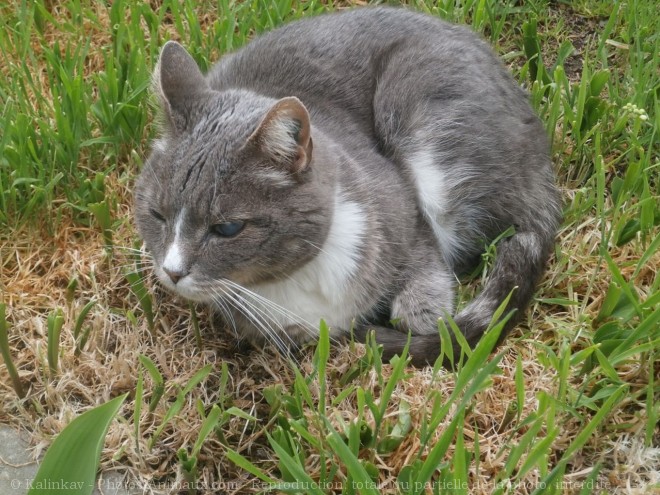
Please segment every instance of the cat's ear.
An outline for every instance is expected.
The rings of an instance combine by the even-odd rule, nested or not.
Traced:
[[[312,157],[312,144],[309,113],[300,100],[294,97],[287,97],[276,102],[270,109],[248,141],[256,144],[261,151],[273,161],[286,168],[293,173],[303,172],[308,166]]]
[[[208,83],[194,60],[184,48],[178,42],[168,41],[161,50],[160,57],[153,76],[153,88],[160,98],[166,116],[177,131],[181,131],[185,128],[188,119],[189,105],[196,95],[203,93],[209,89]]]

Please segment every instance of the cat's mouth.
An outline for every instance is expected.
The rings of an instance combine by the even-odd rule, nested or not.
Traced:
[[[271,276],[265,278],[263,270],[247,270],[230,274],[230,275],[219,280],[212,281],[208,280],[200,280],[200,277],[192,273],[186,275],[175,280],[162,266],[156,266],[155,271],[160,284],[172,293],[190,301],[202,303],[211,303],[224,295],[226,288],[226,284],[243,287],[252,285],[275,279]]]
[[[157,277],[162,286],[171,292],[186,299],[194,302],[207,303],[211,302],[213,298],[211,294],[197,283],[192,275],[188,275],[182,278],[175,283],[172,280],[161,267],[156,268]]]

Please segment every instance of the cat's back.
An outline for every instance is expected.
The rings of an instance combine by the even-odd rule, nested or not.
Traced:
[[[400,65],[401,77],[438,78],[438,73],[428,74],[429,67],[441,71],[447,80],[460,80],[463,88],[483,85],[483,70],[490,70],[492,79],[508,77],[486,43],[465,27],[453,25],[433,17],[401,8],[379,7],[368,7],[313,17],[294,22],[258,37],[236,53],[225,56],[209,74],[211,85],[217,89],[235,87],[247,89],[277,98],[295,94],[311,107],[317,106],[343,108],[358,112],[370,112],[373,96],[384,68],[394,60]],[[417,86],[424,87],[424,80],[417,80]]]

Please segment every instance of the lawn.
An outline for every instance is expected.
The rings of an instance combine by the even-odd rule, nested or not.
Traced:
[[[660,31],[660,13],[652,0],[501,1],[467,0],[410,1],[412,7],[473,28],[489,40],[530,95],[552,141],[554,162],[564,201],[564,217],[555,252],[528,314],[502,346],[491,352],[488,337],[456,371],[408,368],[402,358],[383,364],[374,345],[329,347],[326,337],[289,362],[272,348],[255,349],[239,344],[206,309],[173,298],[155,284],[132,222],[132,188],[155,132],[153,101],[149,94],[150,75],[160,48],[170,38],[183,43],[205,71],[223,54],[248,42],[251,37],[291,20],[366,2],[260,0],[176,1],[9,0],[0,4],[0,400],[0,421],[29,433],[36,456],[43,453],[68,423],[83,412],[128,392],[128,397],[110,426],[101,456],[101,469],[125,471],[131,481],[160,493],[256,493],[266,491],[294,493],[650,493],[660,489]],[[480,275],[462,285],[459,297],[463,304],[483,285]]]

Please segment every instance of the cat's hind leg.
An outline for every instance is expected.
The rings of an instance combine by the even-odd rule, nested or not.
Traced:
[[[455,278],[440,258],[439,253],[435,252],[427,254],[425,259],[406,271],[400,290],[393,298],[391,309],[391,318],[396,328],[406,333],[409,331],[414,335],[438,334],[438,319],[453,314],[455,286]]]

